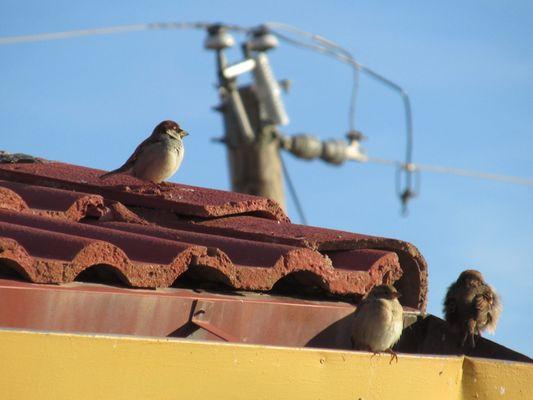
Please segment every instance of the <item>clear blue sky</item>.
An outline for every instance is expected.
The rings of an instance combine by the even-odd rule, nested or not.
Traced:
[[[533,3],[529,1],[394,1],[275,1],[265,2],[243,1],[92,1],[88,2],[3,0],[0,4],[0,35],[14,35],[157,21],[220,21],[251,25],[267,21],[283,21],[321,34],[346,46],[364,63],[404,86],[412,96],[415,134],[415,162],[440,164],[533,178],[533,45]],[[0,148],[108,170],[122,163],[159,120],[177,119],[188,130],[186,163],[172,181],[224,189],[229,189],[224,148],[210,141],[222,134],[221,117],[209,109],[216,103],[214,55],[203,50],[203,31],[165,31],[134,33],[0,47]],[[428,311],[441,316],[441,301],[447,287],[464,267],[478,267],[503,296],[504,312],[494,340],[532,356],[533,229],[533,188],[424,173],[420,197],[412,202],[410,216],[402,219],[394,189],[394,172],[389,167],[353,164],[335,167],[318,162],[304,162],[285,155],[311,224],[402,239],[417,245],[429,262],[430,286]],[[277,77],[293,80],[292,92],[284,98],[292,121],[285,133],[313,132],[323,138],[343,136],[347,128],[347,109],[351,74],[348,67],[318,55],[284,45],[270,55]],[[403,115],[397,95],[362,76],[357,126],[370,139],[364,144],[370,156],[400,158],[404,150]],[[297,221],[292,203],[288,213]],[[236,50],[229,55],[240,58]]]

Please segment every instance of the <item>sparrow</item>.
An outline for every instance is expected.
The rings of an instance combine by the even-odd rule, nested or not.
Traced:
[[[159,183],[172,176],[179,168],[182,162],[185,151],[182,139],[189,134],[186,131],[182,130],[176,122],[169,120],[160,123],[155,127],[151,135],[140,144],[129,158],[121,167],[100,176],[100,180],[119,173],[128,173],[140,179],[155,183]]]
[[[444,310],[445,319],[450,326],[454,331],[459,332],[462,338],[461,345],[463,348],[469,336],[471,346],[475,348],[475,334],[480,335],[482,331],[487,331],[492,334],[495,331],[498,319],[501,312],[502,306],[499,296],[491,286],[485,282],[481,273],[476,270],[466,270],[461,273],[456,282],[449,286],[444,302]]]
[[[354,313],[352,328],[352,335],[351,339],[353,349],[370,351],[376,354],[382,352],[386,352],[391,354],[390,364],[394,358],[398,361],[397,355],[391,348],[399,339],[402,333],[403,327],[403,309],[398,299],[400,295],[396,289],[391,285],[380,285],[374,287],[365,299],[361,301]]]

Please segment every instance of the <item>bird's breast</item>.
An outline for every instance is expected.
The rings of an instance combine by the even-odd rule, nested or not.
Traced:
[[[134,167],[133,174],[140,179],[156,182],[160,182],[167,179],[173,175],[179,168],[183,159],[184,153],[184,149],[181,143],[177,144],[170,141],[164,141],[155,143],[149,146],[139,155]]]

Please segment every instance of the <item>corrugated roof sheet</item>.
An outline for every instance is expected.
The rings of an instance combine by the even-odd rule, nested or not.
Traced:
[[[415,247],[402,241],[292,224],[279,206],[271,200],[253,196],[170,183],[159,185],[148,184],[126,175],[119,175],[103,181],[98,178],[102,171],[56,162],[0,165],[0,264],[29,281],[39,283],[62,283],[86,279],[90,272],[102,283],[113,283],[117,280],[126,286],[152,288],[188,284],[192,281],[211,282],[242,290],[268,291],[282,286],[285,293],[299,294],[302,288],[313,288],[325,295],[360,297],[365,294],[375,285],[383,282],[394,283],[401,292],[403,305],[423,310],[426,304],[427,284],[427,267],[423,258]]]

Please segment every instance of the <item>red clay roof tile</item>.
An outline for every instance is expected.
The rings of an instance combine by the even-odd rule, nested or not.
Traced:
[[[182,215],[197,217],[209,218],[241,214],[255,214],[281,221],[290,221],[277,203],[269,199],[237,193],[176,184],[151,185],[126,174],[116,175],[102,180],[98,178],[104,171],[56,162],[38,164],[0,164],[0,179],[36,185],[45,186],[98,194],[110,200],[116,200],[127,206],[137,206],[171,210]]]
[[[314,250],[182,231],[178,232],[166,228],[117,222],[92,223],[84,224],[5,210],[0,210],[0,237],[13,239],[39,263],[21,264],[26,273],[34,282],[49,283],[59,283],[72,281],[88,267],[101,264],[110,265],[117,269],[128,285],[140,287],[168,287],[193,265],[208,267],[221,273],[216,276],[225,276],[224,282],[237,289],[258,290],[270,290],[276,282],[291,272],[307,271],[315,275],[327,290],[335,294],[353,293],[362,295],[378,280],[382,281],[385,274],[391,282],[396,281],[402,274],[396,254],[388,252],[375,252],[369,257],[368,251],[352,251],[349,259],[352,266],[343,265],[336,269],[329,259]],[[354,266],[360,258],[359,267],[350,271],[342,271]]]
[[[409,243],[394,239],[377,237],[309,226],[283,223],[267,219],[250,216],[233,216],[207,220],[185,221],[164,210],[137,209],[136,212],[146,220],[161,225],[183,230],[193,230],[200,233],[208,233],[232,237],[311,248],[327,255],[331,253],[345,250],[364,249],[384,250],[396,253],[400,259],[400,263],[403,273],[402,278],[394,285],[402,292],[404,304],[425,308],[427,289],[427,264],[417,248]]]
[[[184,283],[183,278],[217,282],[237,289],[269,291],[284,282],[295,292],[294,282],[319,287],[323,292],[335,295],[364,295],[375,285],[383,282],[394,283],[402,293],[403,305],[424,310],[427,288],[427,268],[423,258],[414,246],[401,241],[291,224],[275,202],[258,197],[168,183],[161,185],[146,184],[126,175],[116,176],[104,181],[99,180],[100,171],[61,163],[0,165],[0,237],[0,265],[14,270],[24,279],[41,283],[59,283],[82,279],[86,271],[93,271],[95,266],[107,266],[100,281],[111,283],[111,275],[129,286],[155,288]]]
[[[14,182],[0,181],[0,203],[9,203],[11,199],[16,199],[16,204],[7,208],[20,211],[29,209],[38,214],[62,217],[76,221],[86,217],[99,217],[103,216],[105,208],[104,203],[104,197],[97,195],[51,188],[34,186]]]

